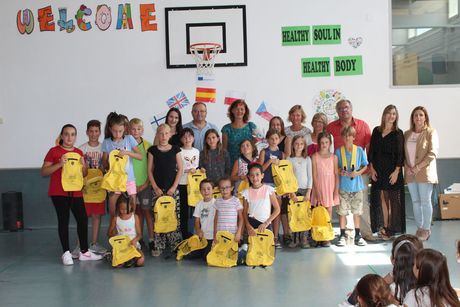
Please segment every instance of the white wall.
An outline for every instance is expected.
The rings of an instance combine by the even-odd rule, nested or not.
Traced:
[[[146,138],[153,139],[153,132],[147,123],[152,115],[165,108],[165,100],[183,89],[190,99],[194,99],[194,69],[166,69],[164,21],[164,7],[202,5],[247,4],[248,67],[216,68],[218,103],[209,106],[209,120],[221,126],[228,121],[223,101],[226,89],[237,89],[247,91],[247,100],[254,113],[262,99],[274,106],[284,118],[292,104],[302,104],[308,113],[310,121],[313,110],[312,99],[322,89],[334,88],[344,93],[354,103],[354,115],[367,121],[371,127],[378,124],[383,108],[390,103],[397,105],[401,115],[401,128],[408,129],[410,111],[419,104],[428,108],[433,126],[438,129],[441,141],[440,157],[460,157],[460,139],[457,135],[456,123],[460,112],[460,87],[395,89],[390,87],[390,52],[389,1],[341,0],[239,1],[197,1],[173,0],[156,2],[158,26],[158,32],[140,32],[139,5],[148,1],[132,1],[134,30],[115,30],[117,4],[126,2],[84,0],[95,15],[96,5],[105,3],[112,7],[112,27],[104,33],[94,26],[87,34],[77,29],[71,35],[64,32],[38,32],[37,9],[51,4],[57,22],[59,7],[68,7],[70,17],[74,15],[80,3],[68,0],[50,1],[30,1],[2,0],[0,4],[2,15],[0,19],[0,117],[4,120],[0,127],[0,168],[39,167],[47,151],[53,144],[61,126],[67,122],[74,123],[79,129],[78,144],[85,141],[84,129],[87,121],[94,118],[104,120],[109,111],[115,110],[131,117],[139,117],[146,122]],[[345,77],[301,78],[300,59],[305,57],[363,55],[364,75]],[[342,24],[342,45],[281,47],[281,27],[291,25],[312,25],[317,24]],[[30,35],[20,35],[16,27],[16,11],[29,7],[35,16],[35,31]],[[356,50],[348,45],[347,38],[362,36],[365,42]],[[266,122],[253,113],[252,120],[266,129]],[[184,123],[191,119],[189,107],[185,112]]]

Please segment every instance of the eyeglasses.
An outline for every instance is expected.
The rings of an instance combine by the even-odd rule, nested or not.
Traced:
[[[347,107],[340,107],[339,106],[338,111],[345,112],[343,111],[348,111],[350,109],[347,105]]]
[[[232,188],[231,186],[226,186],[224,187],[218,187],[220,188],[218,189],[223,191],[224,190],[228,190]]]

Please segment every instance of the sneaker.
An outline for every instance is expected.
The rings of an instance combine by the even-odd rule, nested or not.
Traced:
[[[367,242],[360,236],[356,237],[355,237],[354,241],[355,245],[360,246],[366,246],[367,244]]]
[[[80,253],[79,260],[82,261],[91,261],[100,260],[104,257],[96,254],[88,250],[88,251],[84,253]]]
[[[61,259],[62,258],[63,265],[69,266],[67,265],[73,265],[74,263],[72,258],[73,258],[71,253],[68,251],[67,251],[62,255]]]
[[[161,250],[152,249],[151,251],[151,255],[154,257],[158,257],[161,256],[162,252]]]
[[[282,247],[279,241],[280,240],[275,240],[275,248],[277,249],[281,249]]]
[[[80,255],[80,253],[81,251],[79,246],[76,246],[74,250],[71,253],[72,258],[74,259],[78,259]]]
[[[340,236],[336,244],[336,245],[341,247],[346,245],[346,240],[345,236]]]
[[[105,254],[107,251],[107,249],[100,245],[96,242],[96,243],[91,244],[89,248],[90,251],[97,254]]]

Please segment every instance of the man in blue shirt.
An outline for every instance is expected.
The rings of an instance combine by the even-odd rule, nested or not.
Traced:
[[[184,128],[189,128],[193,130],[194,136],[194,147],[198,149],[200,152],[203,150],[204,138],[206,132],[210,129],[214,129],[217,131],[219,131],[217,127],[213,124],[206,121],[207,112],[207,108],[205,103],[200,102],[196,102],[193,106],[191,112],[193,119],[192,121],[183,125]]]

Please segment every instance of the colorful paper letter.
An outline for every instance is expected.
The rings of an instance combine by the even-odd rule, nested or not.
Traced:
[[[118,16],[117,25],[116,29],[125,29],[130,28],[128,29],[133,29],[132,19],[131,14],[131,5],[128,3],[124,4],[126,5],[120,4],[119,3],[118,10]]]
[[[157,25],[156,20],[155,11],[155,7],[154,3],[150,3],[152,4],[140,4],[140,12],[141,26],[141,30],[142,32],[147,31],[157,31]]]
[[[66,30],[67,33],[70,33],[74,31],[75,29],[75,27],[73,23],[73,20],[68,20],[67,22],[67,8],[59,8],[59,19],[57,23],[59,26],[60,27],[60,31]]]
[[[106,4],[102,4],[97,7],[95,22],[98,28],[103,31],[107,30],[110,26],[112,21],[111,9]]]
[[[46,31],[55,31],[55,24],[53,21],[53,17],[51,5],[37,10],[39,11],[38,12],[38,16],[39,26],[41,32]]]
[[[76,17],[78,27],[83,31],[87,31],[91,29],[92,27],[90,22],[84,22],[86,21],[82,18],[85,16],[90,16],[92,13],[91,9],[87,8],[85,5],[81,5],[75,16],[75,19]]]
[[[33,32],[34,26],[34,17],[32,12],[30,9],[26,9],[22,11],[22,21],[21,18],[21,10],[18,11],[17,16],[17,27],[20,34],[24,34],[25,33],[30,34]]]

